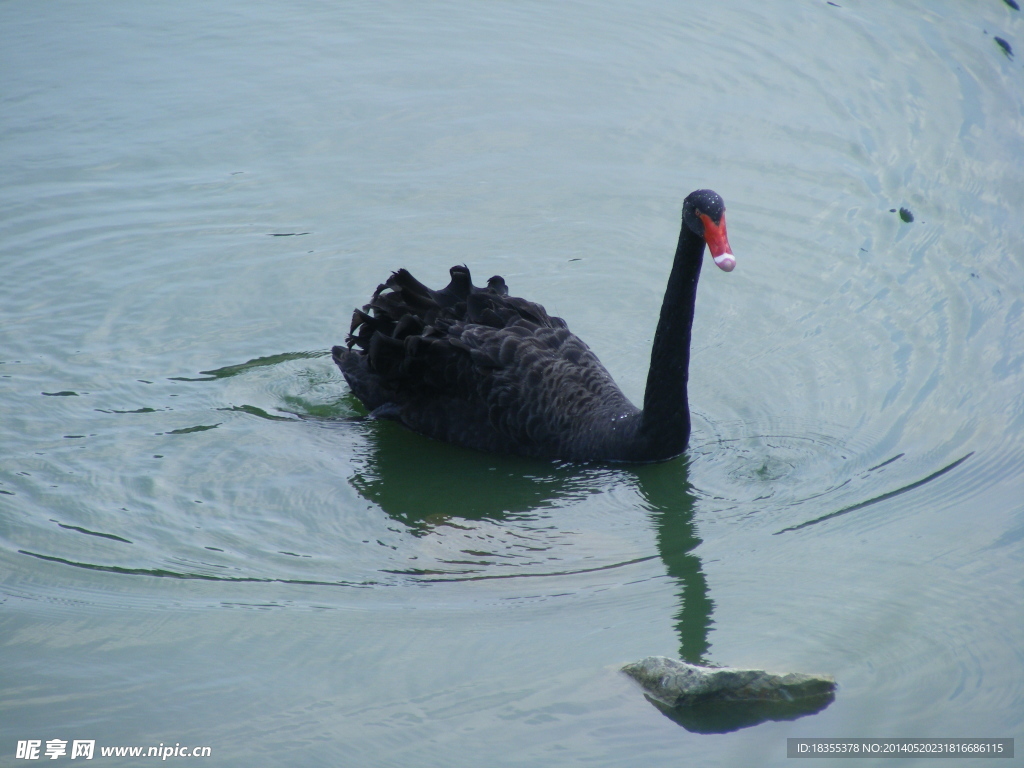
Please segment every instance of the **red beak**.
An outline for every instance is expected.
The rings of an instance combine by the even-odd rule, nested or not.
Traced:
[[[697,213],[704,225],[704,237],[712,257],[718,267],[727,272],[732,271],[735,267],[736,262],[727,238],[726,220],[723,212],[720,221],[717,225],[710,217],[703,213]]]

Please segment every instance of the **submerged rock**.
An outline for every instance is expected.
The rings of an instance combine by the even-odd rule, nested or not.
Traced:
[[[661,656],[652,656],[625,666],[621,669],[641,685],[648,697],[666,716],[694,732],[711,733],[727,732],[769,720],[790,720],[820,711],[833,701],[836,684],[832,677],[799,673],[778,675],[754,669],[720,668],[704,667]]]

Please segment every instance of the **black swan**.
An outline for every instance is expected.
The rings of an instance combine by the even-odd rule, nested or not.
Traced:
[[[718,267],[729,272],[736,266],[727,238],[723,200],[712,190],[697,190],[684,201],[681,232],[653,344],[643,410],[635,408],[586,344],[569,331],[563,319],[550,316],[542,306],[510,295],[502,277],[492,277],[484,288],[473,286],[467,266],[451,267],[451,284],[440,290],[429,289],[401,268],[374,292],[369,305],[355,311],[346,347],[334,346],[331,354],[351,388],[373,417],[390,418],[425,436],[486,451],[577,461],[657,462],[673,458],[686,450],[690,431],[687,385],[691,335],[697,286],[706,242]]]

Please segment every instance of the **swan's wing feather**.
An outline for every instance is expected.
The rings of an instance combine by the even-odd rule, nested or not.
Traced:
[[[422,337],[413,345],[406,341],[405,377],[394,380],[395,400],[401,404],[401,421],[414,430],[447,441],[489,449],[546,455],[569,455],[593,419],[611,407],[622,413],[633,410],[601,363],[584,342],[564,328],[545,328],[522,321],[504,328],[470,323],[454,323],[434,337]]]
[[[569,331],[563,319],[549,315],[541,305],[508,295],[504,282],[492,277],[487,288],[473,287],[466,268],[454,267],[450,286],[434,292],[400,269],[377,289],[369,305],[354,313],[347,349],[335,348],[335,359],[357,396],[372,410],[386,403],[395,405],[381,411],[425,435],[473,447],[542,455],[568,455],[570,445],[580,442],[594,413],[634,411],[590,348]]]

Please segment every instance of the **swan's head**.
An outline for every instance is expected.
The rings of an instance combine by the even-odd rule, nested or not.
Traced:
[[[683,221],[693,232],[704,239],[717,266],[727,272],[732,271],[735,267],[736,262],[727,238],[724,201],[715,191],[705,189],[692,192],[684,201]]]

